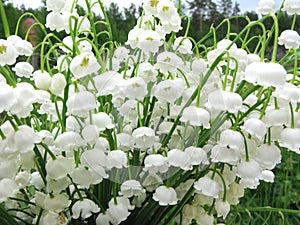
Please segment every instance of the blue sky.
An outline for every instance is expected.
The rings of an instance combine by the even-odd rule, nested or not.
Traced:
[[[236,0],[240,5],[240,7],[242,11],[246,11],[255,10],[256,7],[259,0]],[[132,3],[140,4],[144,1],[142,0],[104,0],[102,1],[106,4],[104,5],[108,5],[112,2],[114,2],[118,3],[120,8],[131,6],[129,5]],[[8,0],[16,5],[26,4],[24,5],[32,8],[41,6],[41,0]],[[277,8],[278,9],[283,0],[275,0]],[[216,1],[217,3],[217,0],[213,0]],[[183,0],[182,0],[183,2],[185,1]],[[235,2],[235,0],[232,1]]]

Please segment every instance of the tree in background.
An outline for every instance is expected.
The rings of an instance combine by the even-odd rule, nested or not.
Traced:
[[[218,3],[218,9],[220,13],[220,16],[223,18],[227,18],[232,15],[232,11],[233,11],[232,7],[233,3],[232,5],[232,0],[219,0]]]

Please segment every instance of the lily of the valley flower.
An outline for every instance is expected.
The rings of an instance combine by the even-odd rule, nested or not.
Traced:
[[[295,14],[300,15],[300,2],[296,0],[285,0],[284,3],[282,10],[287,12],[288,15],[292,15]]]
[[[295,49],[299,48],[300,44],[300,37],[297,31],[291,30],[284,30],[281,34],[278,40],[278,44],[280,45],[284,45],[286,49],[288,49],[295,48]]]
[[[100,209],[94,202],[89,199],[86,199],[85,197],[85,199],[77,201],[72,207],[72,218],[77,219],[81,217],[81,218],[85,219],[91,217],[93,213],[97,213],[101,210]]]
[[[173,188],[164,186],[161,186],[156,189],[154,194],[153,195],[153,199],[159,203],[159,205],[164,206],[170,205],[174,205],[178,202],[177,197],[175,190]]]
[[[261,14],[265,15],[269,13],[275,13],[275,1],[273,0],[260,0],[258,3],[258,5],[256,9],[256,12]]]
[[[79,55],[73,58],[70,64],[70,69],[76,80],[84,77],[90,74],[96,73],[100,68],[100,64],[98,62],[96,58],[92,52],[84,52]]]

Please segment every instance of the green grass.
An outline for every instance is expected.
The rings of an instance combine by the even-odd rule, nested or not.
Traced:
[[[226,225],[294,225],[300,225],[300,156],[292,152],[286,152],[286,150],[282,150],[282,162],[273,171],[276,175],[274,183],[269,183],[261,182],[260,186],[255,190],[246,189],[244,198],[242,198],[239,205],[235,207],[232,207],[232,210],[226,221]]]

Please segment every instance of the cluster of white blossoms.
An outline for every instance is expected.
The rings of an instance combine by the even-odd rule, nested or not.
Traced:
[[[137,224],[167,224],[171,220],[181,224],[202,224],[213,225],[227,218],[231,205],[237,205],[246,188],[256,189],[260,182],[273,182],[275,176],[272,171],[281,161],[281,152],[286,150],[300,155],[300,102],[299,73],[295,64],[288,74],[286,66],[298,60],[290,60],[297,54],[289,54],[300,47],[299,34],[293,30],[287,30],[282,33],[275,44],[283,45],[289,53],[288,63],[279,64],[274,57],[271,62],[265,59],[263,50],[259,55],[236,43],[242,33],[232,40],[224,39],[207,47],[206,52],[199,53],[198,48],[202,43],[192,42],[188,36],[175,36],[181,28],[181,20],[176,5],[170,0],[144,0],[144,12],[133,29],[129,32],[127,45],[112,49],[107,46],[98,50],[98,36],[90,17],[79,17],[75,11],[76,0],[47,0],[46,5],[48,12],[46,26],[52,30],[65,31],[71,35],[52,45],[47,36],[42,45],[50,45],[49,54],[56,56],[56,65],[51,65],[46,57],[41,62],[41,68],[34,71],[29,61],[16,61],[19,55],[29,56],[34,51],[30,43],[14,35],[0,41],[0,110],[2,123],[0,127],[0,202],[10,215],[18,221],[43,225],[75,224],[79,221],[92,221],[98,225]],[[273,1],[261,0],[257,10],[266,16],[275,12]],[[289,14],[299,13],[299,1],[285,0],[284,9]],[[255,21],[248,24],[244,31],[251,29]],[[85,1],[89,9],[90,1]]]

